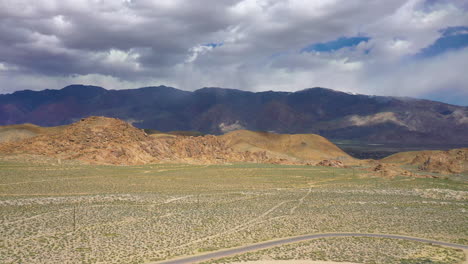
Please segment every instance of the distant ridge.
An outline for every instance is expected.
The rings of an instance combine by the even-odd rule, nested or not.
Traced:
[[[0,95],[0,125],[6,125],[28,123],[44,126],[55,126],[69,124],[84,117],[96,115],[119,118],[130,122],[137,127],[165,132],[170,131],[197,131],[204,134],[221,134],[240,129],[295,134],[318,134],[330,139],[339,140],[354,140],[374,143],[421,144],[459,144],[464,147],[468,142],[468,107],[458,106],[427,100],[379,96],[356,95],[317,87],[294,92],[251,92],[233,89],[207,87],[191,92],[165,86],[150,87],[122,90],[107,90],[99,86],[71,85],[60,90],[20,91],[10,94]]]

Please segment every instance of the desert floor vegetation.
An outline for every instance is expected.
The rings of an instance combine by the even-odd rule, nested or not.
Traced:
[[[463,250],[454,249],[408,241],[382,238],[362,238],[332,238],[313,240],[305,242],[286,245],[244,254],[203,263],[203,264],[226,263],[262,264],[262,262],[274,264],[276,262],[279,264],[284,261],[299,260],[305,261],[312,259],[316,261],[330,261],[334,263],[352,262],[353,263],[461,263],[465,258]],[[292,262],[288,264],[296,264]]]
[[[378,177],[359,169],[260,164],[198,165],[176,164],[158,164],[139,166],[111,166],[83,165],[71,162],[33,163],[0,159],[0,263],[144,263],[254,243],[283,237],[313,233],[338,232],[386,233],[408,235],[468,245],[468,175],[445,176],[440,178]],[[457,263],[465,258],[462,251],[413,242],[371,238],[330,238],[283,246],[219,260],[220,263],[264,259],[297,259],[345,261],[363,263]]]

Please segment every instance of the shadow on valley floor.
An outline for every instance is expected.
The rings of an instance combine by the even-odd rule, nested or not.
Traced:
[[[409,144],[387,143],[375,143],[359,141],[347,140],[333,139],[329,140],[336,145],[345,152],[349,155],[355,158],[362,159],[381,159],[399,152],[415,151],[428,150],[447,150],[459,148],[464,148],[468,147],[468,144]]]

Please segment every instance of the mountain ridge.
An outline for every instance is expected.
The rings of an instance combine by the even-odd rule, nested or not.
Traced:
[[[255,92],[224,88],[206,87],[193,91],[186,91],[163,85],[121,90],[109,90],[98,86],[76,85],[69,85],[60,90],[20,91],[9,94],[0,95],[0,125],[30,123],[42,126],[51,126],[66,125],[85,117],[98,115],[118,118],[129,121],[139,128],[153,129],[165,132],[170,131],[197,131],[207,134],[223,134],[236,129],[243,129],[295,134],[308,133],[318,134],[330,139],[341,139],[380,143],[417,143],[468,144],[468,107],[454,105],[423,99],[352,94],[319,87],[309,88],[294,92],[281,92],[269,91]]]
[[[0,96],[19,94],[30,93],[38,93],[47,92],[62,91],[73,90],[77,88],[80,88],[100,90],[109,92],[116,91],[148,90],[153,89],[163,89],[167,88],[171,90],[176,90],[182,92],[190,93],[194,93],[202,91],[214,90],[235,91],[245,93],[257,94],[262,93],[274,93],[285,94],[302,93],[310,91],[318,91],[318,90],[357,96],[373,97],[392,98],[400,100],[417,101],[425,101],[438,103],[448,105],[462,107],[468,107],[468,106],[452,104],[434,100],[428,99],[404,96],[391,96],[377,95],[346,92],[329,88],[321,87],[314,87],[306,88],[292,92],[290,91],[276,91],[272,90],[260,91],[250,91],[233,88],[213,87],[203,87],[192,91],[188,90],[179,89],[174,87],[164,85],[152,86],[147,86],[135,88],[119,89],[108,89],[100,86],[79,84],[72,84],[64,87],[60,89],[54,89],[32,90],[28,89],[16,91],[9,93],[0,93]]]

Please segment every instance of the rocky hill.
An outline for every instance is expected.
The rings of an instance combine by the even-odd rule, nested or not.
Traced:
[[[142,163],[154,160],[150,153],[146,148],[149,144],[149,137],[142,131],[133,127],[127,123],[116,119],[97,117],[90,117],[68,126],[53,133],[40,134],[34,137],[30,137],[25,140],[7,143],[0,145],[0,151],[6,153],[35,154],[55,157],[59,159],[76,159],[88,162],[117,164],[121,162],[124,164],[135,164]]]
[[[384,162],[389,163],[397,163],[417,166],[419,170],[423,171],[439,173],[460,173],[468,171],[468,148],[463,148],[459,149],[455,149],[446,151],[417,151],[397,153],[381,160]]]
[[[57,159],[78,160],[93,164],[111,164],[130,165],[163,162],[209,164],[235,162],[275,163],[288,164],[299,164],[316,163],[322,158],[334,159],[338,155],[347,156],[335,146],[321,137],[313,135],[302,135],[305,145],[301,146],[302,150],[296,154],[292,153],[293,149],[286,153],[280,153],[278,148],[272,148],[275,152],[271,151],[269,147],[244,149],[238,147],[233,140],[237,136],[230,134],[228,138],[210,135],[196,137],[165,134],[148,135],[141,129],[136,128],[130,124],[118,119],[92,116],[79,121],[70,125],[58,128],[49,128],[46,133],[40,130],[44,128],[34,127],[38,132],[22,139],[8,140],[0,144],[0,153],[7,154],[32,154],[52,157]],[[309,156],[302,154],[307,152],[303,148],[310,148],[309,152],[322,151],[324,149],[313,149],[320,146],[330,148],[330,152],[325,152],[318,156]],[[270,135],[273,139],[280,136]]]
[[[449,144],[461,147],[468,145],[468,107],[451,105],[433,101],[405,98],[359,95],[355,95],[322,88],[315,88],[294,92],[250,92],[237,90],[216,88],[205,88],[190,92],[164,86],[125,90],[107,90],[101,87],[77,85],[71,85],[60,90],[22,91],[0,96],[0,125],[28,123],[44,126],[54,126],[70,124],[84,117],[95,115],[119,118],[130,122],[136,127],[163,131],[196,131],[206,134],[222,134],[239,129],[294,134],[318,134],[330,139],[354,140],[379,143],[412,144]]]

